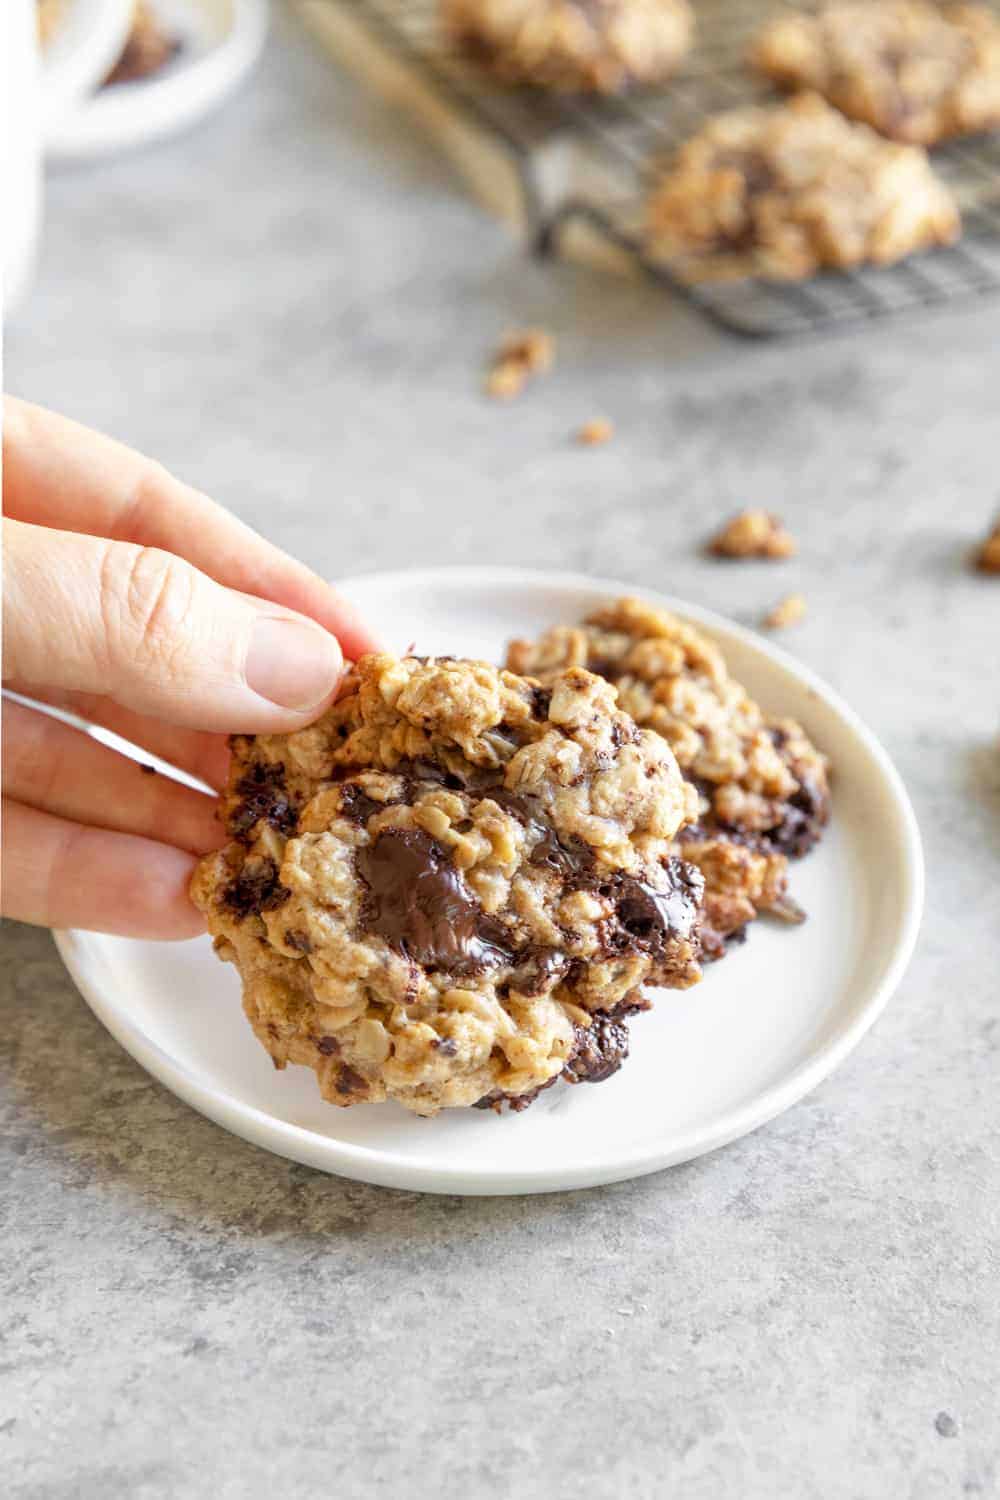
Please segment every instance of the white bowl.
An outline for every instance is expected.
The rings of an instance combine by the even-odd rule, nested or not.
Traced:
[[[148,77],[112,85],[87,97],[46,131],[46,157],[54,162],[78,162],[100,158],[175,135],[194,124],[232,92],[256,62],[267,34],[268,0],[158,0],[157,9],[183,44],[176,58]]]
[[[54,34],[42,52],[41,74],[42,128],[46,135],[55,130],[69,112],[100,85],[120,56],[132,24],[133,0],[67,0],[65,11]]]

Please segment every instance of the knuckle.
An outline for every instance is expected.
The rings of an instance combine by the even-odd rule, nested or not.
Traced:
[[[169,503],[171,477],[167,469],[159,462],[150,458],[143,458],[139,471],[134,481],[127,503],[123,506],[112,535],[123,539],[141,534],[148,519],[162,513],[165,505]]]
[[[109,560],[102,579],[102,600],[108,640],[131,658],[140,669],[169,671],[186,647],[196,581],[196,574],[184,561],[156,547],[122,546],[109,548]]]

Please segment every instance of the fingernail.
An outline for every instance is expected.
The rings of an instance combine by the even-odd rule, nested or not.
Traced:
[[[282,707],[304,712],[319,705],[335,688],[342,672],[342,655],[336,639],[321,627],[293,619],[264,617],[254,622],[245,667],[246,680],[250,688],[261,696]]]

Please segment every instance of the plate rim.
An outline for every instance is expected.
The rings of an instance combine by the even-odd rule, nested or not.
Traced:
[[[899,929],[880,977],[852,1020],[787,1075],[739,1106],[662,1144],[648,1144],[611,1158],[606,1154],[560,1169],[557,1183],[551,1164],[491,1170],[488,1161],[473,1171],[441,1161],[415,1163],[399,1152],[342,1141],[281,1119],[216,1088],[205,1085],[111,1005],[96,986],[77,947],[81,939],[92,935],[64,930],[53,932],[59,954],[88,1005],[110,1033],[144,1068],[189,1105],[252,1144],[337,1175],[404,1190],[484,1196],[573,1190],[646,1175],[711,1152],[761,1127],[803,1099],[841,1064],[880,1016],[907,969],[919,934],[924,905],[925,867],[918,822],[902,779],[881,741],[852,708],[810,668],[777,645],[715,611],[644,586],[585,574],[501,566],[451,565],[439,567],[369,571],[335,580],[349,596],[352,585],[391,589],[416,582],[570,589],[620,596],[631,593],[728,637],[771,659],[834,712],[860,743],[877,769],[898,817],[903,885]]]

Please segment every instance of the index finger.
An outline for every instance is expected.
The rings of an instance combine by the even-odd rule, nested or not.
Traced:
[[[73,421],[11,397],[5,397],[3,430],[4,510],[10,518],[44,526],[159,548],[180,556],[223,585],[289,607],[317,621],[337,637],[347,657],[355,659],[380,645],[351,605],[315,573],[268,542],[217,503],[170,475],[160,464]]]

